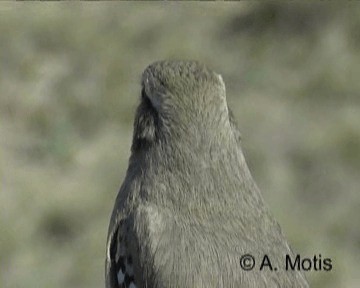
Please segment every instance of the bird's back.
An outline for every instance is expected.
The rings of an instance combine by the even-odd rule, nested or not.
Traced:
[[[159,288],[182,287],[214,288],[223,287],[257,288],[262,287],[309,287],[302,272],[286,270],[285,263],[286,255],[293,255],[277,223],[269,212],[257,187],[250,174],[240,147],[240,135],[226,103],[225,88],[221,77],[197,62],[177,61],[164,61],[148,66],[143,75],[141,101],[135,119],[132,152],[126,177],[116,200],[109,228],[106,265],[106,284],[108,288],[139,287]],[[256,266],[250,271],[242,261],[247,254],[252,255]],[[269,259],[271,268],[267,265],[260,269],[263,260]]]

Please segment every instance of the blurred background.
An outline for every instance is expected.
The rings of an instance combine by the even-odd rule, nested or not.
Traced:
[[[360,172],[360,5],[349,2],[339,5],[316,3],[307,4],[253,3],[155,3],[0,3],[0,169],[1,182],[0,205],[0,287],[104,287],[104,265],[107,230],[114,199],[125,175],[131,142],[133,116],[140,94],[139,79],[144,68],[155,60],[171,58],[195,59],[205,63],[223,76],[226,85],[229,105],[233,110],[243,136],[243,149],[251,170],[269,205],[296,252],[311,258],[315,255],[332,258],[333,271],[305,273],[313,287],[359,287],[360,281]]]

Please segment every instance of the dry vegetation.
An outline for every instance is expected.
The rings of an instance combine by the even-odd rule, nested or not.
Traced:
[[[0,141],[1,145],[0,242],[0,287],[102,287],[107,226],[114,199],[126,170],[132,131],[132,119],[139,95],[139,78],[144,67],[155,60],[167,58],[190,58],[204,62],[222,74],[227,86],[228,99],[242,131],[244,150],[254,176],[271,208],[297,252],[309,256],[317,254],[332,258],[334,268],[332,272],[312,272],[307,275],[313,287],[359,287],[360,251],[360,177],[360,5],[348,2],[342,5],[318,4],[277,4],[167,3],[154,5],[146,3],[0,3]]]

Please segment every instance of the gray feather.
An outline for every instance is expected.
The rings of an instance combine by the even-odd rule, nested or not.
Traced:
[[[232,114],[227,105],[224,84],[221,77],[200,63],[192,61],[161,61],[151,65],[144,71],[142,79],[142,96],[135,116],[133,141],[127,174],[116,200],[109,227],[106,264],[106,287],[147,287],[151,288],[172,287],[308,287],[307,281],[300,271],[285,271],[282,267],[277,271],[242,270],[239,263],[241,255],[250,253],[259,260],[267,253],[273,266],[283,267],[286,254],[293,255],[279,226],[270,213],[247,167],[240,145],[240,134]],[[126,284],[119,270],[132,275]],[[129,257],[132,267],[119,269]]]

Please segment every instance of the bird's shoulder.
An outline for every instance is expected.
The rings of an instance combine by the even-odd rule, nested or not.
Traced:
[[[155,263],[154,254],[160,257],[159,252],[164,250],[158,247],[163,232],[168,225],[170,218],[169,214],[153,205],[147,204],[145,205],[136,205],[130,212],[126,213],[120,211],[115,215],[113,215],[113,223],[109,229],[109,234],[107,246],[106,273],[106,288],[121,288],[152,287],[150,283],[155,267]]]

